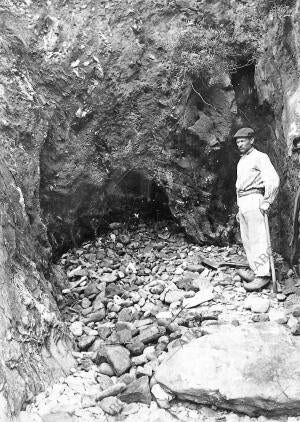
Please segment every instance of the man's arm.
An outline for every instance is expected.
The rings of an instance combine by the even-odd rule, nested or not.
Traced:
[[[268,156],[265,154],[261,156],[259,162],[259,169],[261,173],[261,177],[264,184],[265,192],[263,201],[260,207],[262,211],[267,211],[275,199],[277,195],[280,181],[279,177]]]

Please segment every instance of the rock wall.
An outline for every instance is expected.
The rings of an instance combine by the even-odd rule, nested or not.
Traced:
[[[35,394],[70,368],[74,362],[72,356],[68,355],[70,348],[70,341],[64,334],[64,326],[59,321],[59,315],[56,304],[51,293],[53,289],[49,281],[49,262],[51,254],[45,227],[41,222],[39,203],[39,153],[43,141],[44,121],[39,116],[40,111],[36,100],[27,59],[27,47],[26,28],[14,12],[2,9],[1,16],[0,57],[1,90],[0,111],[1,132],[0,151],[0,270],[1,289],[0,294],[0,375],[1,380],[0,403],[0,420],[6,422],[18,414],[23,404]]]
[[[290,249],[293,231],[293,215],[294,201],[299,182],[299,163],[298,156],[292,152],[293,144],[299,136],[299,50],[298,42],[299,36],[299,24],[298,19],[300,5],[298,1],[294,10],[279,17],[275,10],[270,16],[266,24],[266,36],[263,48],[263,53],[256,67],[255,76],[255,85],[257,89],[260,106],[266,108],[273,114],[273,123],[271,124],[272,140],[269,144],[274,161],[277,165],[281,179],[281,184],[278,205],[280,220],[276,234],[277,248],[285,257],[290,258]]]
[[[74,364],[73,357],[69,355],[70,341],[64,334],[64,325],[59,322],[57,308],[51,294],[52,288],[50,284],[43,275],[44,264],[43,260],[49,257],[38,253],[27,213],[21,189],[16,184],[5,163],[1,159],[0,168],[0,188],[1,208],[0,215],[1,219],[0,230],[0,276],[1,282],[0,305],[0,356],[1,390],[0,397],[1,421],[5,422],[18,413],[24,403],[68,370]]]

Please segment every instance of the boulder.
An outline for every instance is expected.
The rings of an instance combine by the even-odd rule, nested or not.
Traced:
[[[157,369],[155,378],[162,385],[182,399],[187,399],[205,405],[214,405],[224,409],[229,409],[253,416],[264,415],[268,416],[295,415],[300,415],[300,339],[296,337],[291,338],[287,330],[282,326],[275,323],[260,323],[236,327],[226,327],[218,333],[196,339],[171,354]]]

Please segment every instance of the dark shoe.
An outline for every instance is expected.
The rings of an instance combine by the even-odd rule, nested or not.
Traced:
[[[248,291],[255,291],[260,290],[268,285],[270,281],[270,277],[255,277],[255,278],[252,282],[246,283],[244,283],[244,288]]]
[[[254,280],[255,279],[255,275],[253,271],[249,269],[250,270],[241,269],[237,271],[237,273],[244,281],[248,283]]]

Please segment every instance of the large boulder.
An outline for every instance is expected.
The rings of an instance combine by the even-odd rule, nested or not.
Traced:
[[[257,324],[238,327],[227,327],[215,334],[205,336],[194,340],[173,354],[161,364],[156,373],[156,380],[169,390],[173,392],[180,398],[189,400],[206,405],[215,405],[221,408],[230,409],[253,416],[264,415],[270,416],[289,415],[300,415],[300,341],[297,337],[291,338],[286,329],[276,324],[268,323]]]

